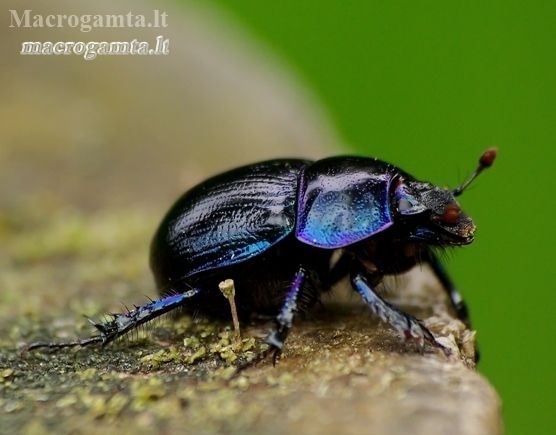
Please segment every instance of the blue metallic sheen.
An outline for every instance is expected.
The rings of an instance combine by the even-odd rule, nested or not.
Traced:
[[[277,160],[235,169],[212,178],[186,192],[174,205],[167,214],[154,237],[151,249],[151,267],[160,289],[170,288],[172,283],[199,273],[240,263],[265,251],[291,233],[295,223],[295,205],[299,172],[308,162],[301,160]]]
[[[393,166],[373,158],[355,157],[333,157],[316,162],[305,169],[302,175],[297,210],[296,238],[302,242],[317,247],[330,249],[341,248],[356,243],[384,230],[393,224],[393,213],[391,209],[390,196],[392,181],[397,175]]]

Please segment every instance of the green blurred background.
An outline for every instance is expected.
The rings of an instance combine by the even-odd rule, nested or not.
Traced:
[[[213,0],[279,55],[318,96],[330,112],[343,140],[356,152],[374,155],[393,162],[417,176],[454,187],[475,166],[477,157],[486,146],[499,146],[499,158],[494,168],[486,174],[460,199],[467,211],[474,217],[479,228],[475,244],[453,253],[449,268],[470,305],[482,352],[480,371],[491,381],[502,396],[507,433],[553,433],[556,410],[553,337],[556,330],[554,326],[555,288],[551,263],[553,242],[552,213],[554,209],[553,187],[556,81],[556,3],[544,1],[438,2],[305,1]]]

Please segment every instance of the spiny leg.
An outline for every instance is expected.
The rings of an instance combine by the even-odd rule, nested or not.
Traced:
[[[425,260],[432,268],[433,272],[440,282],[443,288],[447,294],[452,305],[459,319],[464,322],[467,327],[471,327],[468,308],[460,293],[456,288],[441,262],[433,252],[429,251]]]
[[[303,290],[307,275],[306,270],[301,266],[296,273],[293,281],[278,315],[276,318],[276,326],[264,340],[272,347],[270,348],[274,351],[273,360],[274,364],[279,355],[283,346],[285,340],[292,326],[294,314],[298,311],[298,303],[299,297]]]
[[[412,316],[401,311],[381,298],[373,289],[369,283],[364,273],[360,272],[354,272],[351,276],[351,282],[354,289],[361,296],[364,301],[380,319],[404,335],[407,340],[415,340],[419,345],[423,349],[426,341],[433,345],[442,349],[446,354],[449,350],[436,341],[434,337],[427,328],[422,325],[419,321]]]
[[[429,251],[425,260],[431,267],[433,272],[440,282],[448,297],[459,319],[465,324],[467,328],[471,329],[471,324],[468,307],[459,291],[456,288],[444,267],[436,255],[431,251]],[[480,359],[480,353],[478,344],[475,341],[475,352],[474,359],[475,363],[478,363]]]
[[[79,339],[74,341],[58,343],[54,342],[35,342],[28,345],[24,350],[32,350],[42,348],[57,349],[69,347],[83,347],[92,344],[100,344],[103,346],[122,336],[141,325],[174,309],[184,304],[186,300],[197,294],[201,290],[194,288],[185,292],[171,295],[150,302],[123,313],[111,315],[112,319],[102,323],[97,323],[89,320],[99,332],[99,335],[84,339]]]

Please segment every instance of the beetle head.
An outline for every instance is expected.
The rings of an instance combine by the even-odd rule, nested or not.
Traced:
[[[463,212],[455,197],[460,195],[484,169],[491,166],[496,156],[496,149],[488,149],[479,160],[479,166],[464,183],[452,190],[441,188],[430,183],[411,180],[404,181],[403,176],[399,178],[395,190],[396,209],[409,229],[409,238],[415,240],[436,245],[464,245],[472,242],[475,229],[475,225],[470,217]]]
[[[475,226],[471,218],[462,211],[453,194],[450,190],[441,188],[426,182],[400,180],[395,192],[398,213],[406,224],[412,239],[436,245],[460,245],[472,243]]]

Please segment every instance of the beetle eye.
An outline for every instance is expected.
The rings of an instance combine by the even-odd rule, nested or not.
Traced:
[[[441,222],[447,225],[455,225],[461,213],[461,210],[459,206],[455,204],[448,204],[444,210],[440,218]]]

